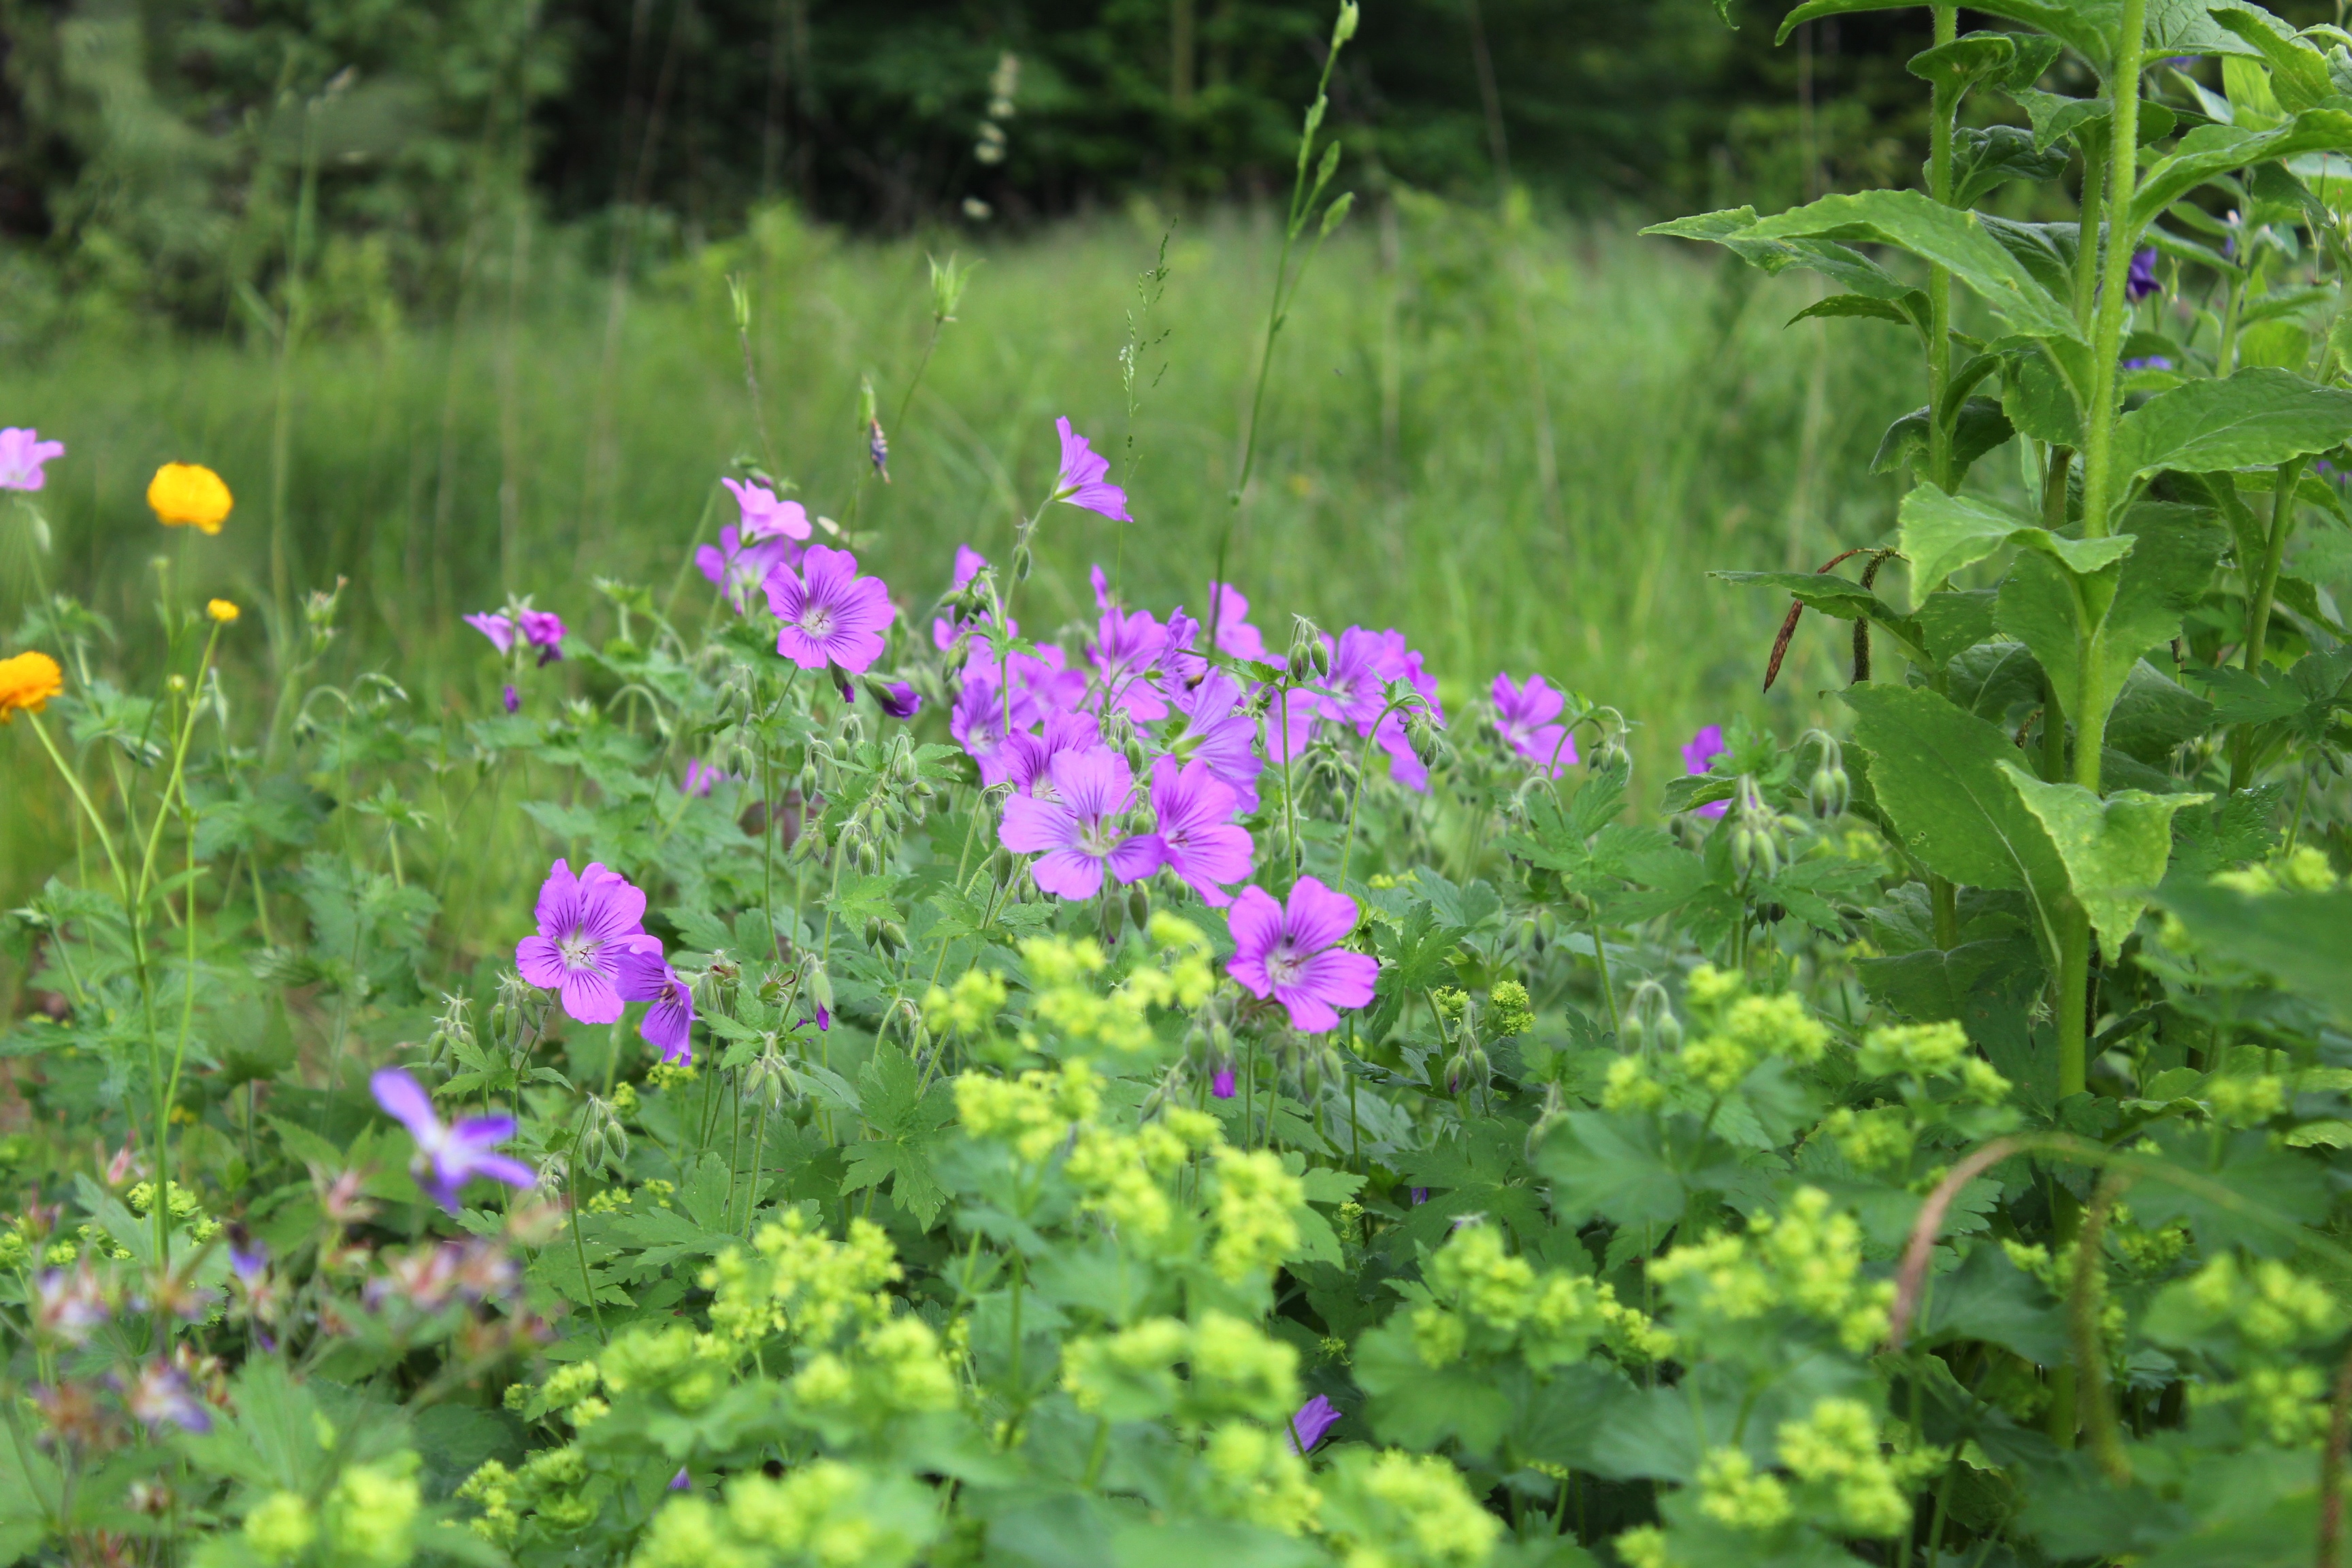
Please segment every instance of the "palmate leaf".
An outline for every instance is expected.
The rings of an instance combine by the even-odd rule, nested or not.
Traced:
[[[890,1182],[893,1201],[927,1230],[935,1222],[947,1196],[932,1164],[937,1151],[945,1142],[944,1129],[954,1118],[952,1091],[944,1080],[922,1089],[919,1072],[902,1048],[892,1041],[877,1047],[860,1076],[861,1102],[866,1125],[877,1137],[848,1144],[843,1151],[847,1172],[842,1183],[843,1194]]]

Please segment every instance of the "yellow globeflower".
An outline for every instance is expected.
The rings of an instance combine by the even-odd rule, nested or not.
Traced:
[[[12,723],[17,710],[38,713],[43,710],[47,700],[62,691],[62,672],[58,663],[44,652],[29,651],[0,660],[0,724]]]
[[[231,601],[215,598],[209,601],[205,611],[212,620],[224,626],[234,624],[239,618],[240,611],[237,605]]]
[[[193,525],[209,534],[217,534],[235,504],[229,489],[217,474],[200,464],[167,463],[158,469],[148,488],[146,499],[161,522],[166,526]]]

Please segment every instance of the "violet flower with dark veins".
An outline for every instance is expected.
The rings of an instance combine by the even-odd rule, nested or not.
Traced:
[[[1214,776],[1205,760],[1181,764],[1173,757],[1162,755],[1154,761],[1150,795],[1157,826],[1153,835],[1162,862],[1212,907],[1224,907],[1233,900],[1225,887],[1246,880],[1254,867],[1254,847],[1250,833],[1234,821],[1240,805],[1234,789]]]
[[[616,985],[622,957],[631,950],[632,940],[643,937],[642,919],[646,900],[644,892],[600,863],[592,863],[575,879],[564,859],[556,859],[539,896],[535,914],[540,932],[519,942],[515,959],[521,977],[535,987],[559,992],[565,1013],[583,1024],[610,1024],[621,1016],[624,999]]]
[[[882,633],[897,615],[885,584],[879,578],[857,575],[857,559],[849,552],[816,544],[806,551],[801,572],[781,569],[768,576],[764,586],[771,607],[782,624],[777,641],[778,653],[805,669],[821,669],[830,663],[851,674],[861,674],[881,656],[885,644]]]
[[[1119,521],[1133,521],[1126,509],[1126,494],[1120,487],[1107,482],[1108,459],[1092,450],[1086,437],[1076,435],[1066,416],[1055,420],[1061,445],[1060,466],[1055,489],[1050,500],[1074,505]]]
[[[1355,900],[1307,875],[1295,883],[1286,908],[1260,887],[1244,888],[1227,914],[1236,949],[1226,965],[1231,977],[1255,996],[1278,1000],[1286,1009],[1293,1027],[1305,1034],[1323,1033],[1337,1027],[1339,1007],[1359,1007],[1371,1001],[1379,966],[1377,959],[1337,945],[1354,929],[1359,911]]]
[[[1161,863],[1160,847],[1150,834],[1120,837],[1120,826],[1134,794],[1131,771],[1125,757],[1107,750],[1062,753],[1047,769],[1055,799],[1013,795],[1005,800],[999,841],[1013,853],[1038,855],[1032,870],[1039,889],[1067,900],[1084,900],[1100,891],[1106,869],[1123,886],[1152,873]]]
[[[1566,766],[1577,763],[1580,758],[1573,740],[1565,727],[1553,721],[1564,707],[1564,694],[1549,684],[1540,674],[1531,675],[1523,686],[1514,683],[1506,672],[1496,674],[1491,690],[1496,711],[1496,728],[1518,756],[1536,764],[1554,779],[1562,776]]]

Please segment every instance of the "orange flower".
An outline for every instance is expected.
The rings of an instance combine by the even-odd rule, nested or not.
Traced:
[[[145,499],[164,526],[194,526],[208,534],[217,534],[235,504],[229,489],[215,472],[201,465],[173,462],[160,467],[148,487]]]
[[[11,723],[17,710],[37,713],[42,711],[47,700],[62,691],[62,672],[58,663],[44,652],[29,651],[0,660],[0,724]]]

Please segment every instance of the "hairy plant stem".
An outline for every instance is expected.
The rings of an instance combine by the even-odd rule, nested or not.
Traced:
[[[1951,369],[1951,276],[1947,267],[1931,266],[1927,286],[1930,317],[1927,348],[1929,435],[1928,469],[1931,481],[1948,492],[1958,489],[1958,477],[1952,472],[1951,424],[1946,405]],[[1934,89],[1930,120],[1929,181],[1931,196],[1940,205],[1951,205],[1952,149],[1958,90],[1939,81]],[[1951,43],[1957,36],[1957,6],[1940,5],[1932,8],[1935,44]]]
[[[2126,316],[2128,270],[2133,246],[2131,210],[2136,192],[2139,73],[2148,0],[2123,0],[2116,56],[2105,77],[2111,107],[2108,174],[2105,180],[2106,238],[2091,342],[2093,391],[2084,420],[2083,536],[2091,540],[2109,535],[2116,493],[2115,434],[2118,411],[2118,358]],[[2114,591],[2113,576],[2074,577],[2078,610],[2076,684],[2066,703],[2074,727],[2074,782],[2095,795],[2100,791],[2104,741],[2111,696],[2102,628]],[[2087,913],[2072,900],[2061,915],[2058,1014],[2058,1092],[2062,1097],[2086,1090],[2091,933]],[[2091,212],[2082,218],[2085,238],[2095,232]]]
[[[2267,634],[2282,568],[2284,552],[2294,521],[2294,494],[2305,460],[2298,457],[2280,465],[2274,474],[2272,516],[2257,584],[2253,584],[2247,613],[2242,667],[2247,673],[2259,677],[2266,654]],[[2255,735],[2252,726],[2242,726],[2232,740],[2231,788],[2234,791],[2252,787],[2255,769]]]

